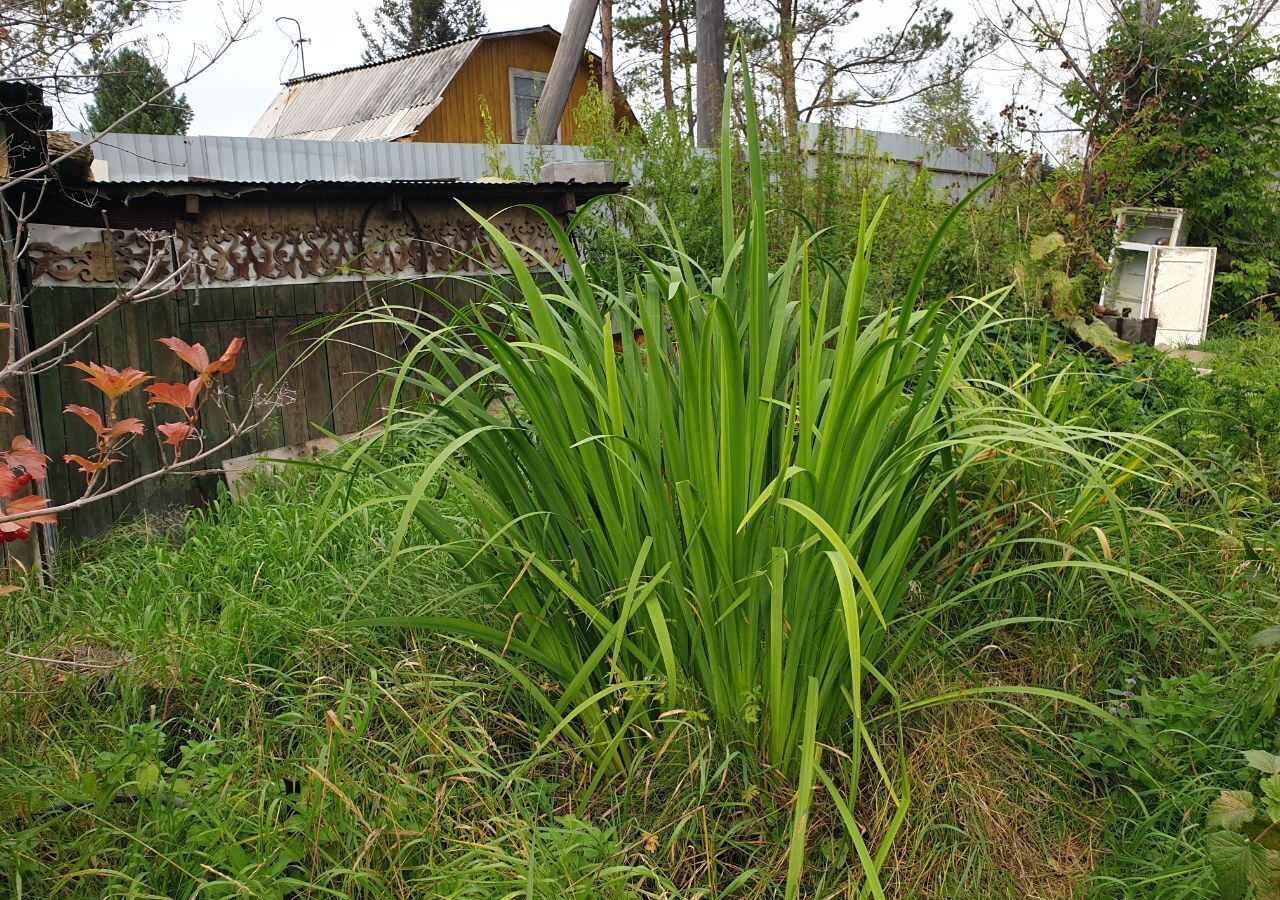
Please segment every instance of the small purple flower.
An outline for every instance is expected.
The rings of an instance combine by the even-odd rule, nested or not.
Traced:
[[[1130,687],[1136,686],[1136,679],[1131,677],[1126,679],[1126,684]]]
[[[1116,706],[1112,705],[1108,709],[1109,714],[1116,715],[1118,711]]]
[[[1127,713],[1129,710],[1129,703],[1122,702],[1119,707],[1119,709]]]
[[[1132,699],[1134,696],[1134,692],[1127,690],[1123,692],[1123,696],[1127,699]]]

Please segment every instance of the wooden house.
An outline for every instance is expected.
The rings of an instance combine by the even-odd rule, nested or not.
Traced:
[[[387,60],[289,80],[249,133],[253,137],[346,141],[405,141],[443,143],[482,144],[487,140],[483,109],[485,105],[499,143],[523,144],[531,115],[552,63],[561,35],[550,26],[490,33],[459,40]],[[600,58],[587,51],[582,57],[556,143],[577,144],[577,126],[572,113],[587,92],[600,83]],[[617,123],[636,119],[621,95],[616,95],[614,113]]]

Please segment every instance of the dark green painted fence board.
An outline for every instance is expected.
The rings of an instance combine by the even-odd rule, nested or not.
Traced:
[[[233,445],[198,467],[215,470],[225,459],[319,437],[323,432],[349,433],[381,418],[389,398],[389,385],[375,377],[405,353],[405,336],[393,326],[365,324],[340,329],[332,340],[324,337],[347,321],[341,314],[385,305],[405,307],[449,319],[440,292],[456,303],[474,300],[478,291],[459,282],[426,279],[411,283],[331,281],[251,287],[206,288],[120,310],[105,318],[70,357],[123,368],[130,365],[151,373],[158,382],[186,382],[195,376],[156,340],[170,335],[204,345],[212,358],[220,355],[234,336],[247,339],[244,353],[220,400],[234,417],[242,415],[252,405],[256,386],[269,395],[279,380],[287,384],[295,400],[275,411],[261,431],[237,439]],[[65,453],[90,454],[93,434],[78,418],[63,414],[64,405],[74,403],[107,412],[101,393],[83,383],[83,374],[63,364],[37,376],[37,399],[46,449],[52,458],[49,483],[56,503],[81,495],[85,478],[61,460]],[[191,501],[193,478],[172,475],[64,516],[58,527],[64,540],[99,533],[116,521],[144,511],[156,512]],[[115,296],[113,290],[78,287],[38,287],[32,294],[33,339],[38,345],[51,339]],[[168,407],[147,408],[145,392],[138,391],[121,402],[120,415],[141,417],[148,432],[128,445],[127,459],[109,470],[108,486],[161,465],[171,451],[157,442],[155,423],[179,420],[179,412]],[[206,447],[220,442],[230,433],[225,421],[208,409],[200,418]],[[193,484],[207,496],[217,487],[217,477],[200,477]],[[194,442],[185,448],[188,455],[197,451]]]

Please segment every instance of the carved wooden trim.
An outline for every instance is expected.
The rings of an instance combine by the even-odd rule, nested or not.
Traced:
[[[174,272],[173,255],[195,263],[182,279],[184,287],[225,287],[284,281],[308,282],[326,278],[386,278],[503,271],[501,257],[478,222],[460,215],[443,221],[416,222],[412,216],[370,222],[320,221],[298,225],[243,221],[230,227],[202,222],[177,222],[173,234],[136,230],[112,230],[34,226],[28,251],[37,283],[83,286],[133,285],[154,253],[163,255],[160,278]],[[530,209],[510,209],[493,222],[515,245],[528,249],[554,265],[560,262],[558,247],[545,221]]]

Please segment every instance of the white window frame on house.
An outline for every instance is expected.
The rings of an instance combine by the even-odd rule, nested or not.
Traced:
[[[544,90],[548,73],[512,67],[508,69],[509,79],[510,111],[510,122],[512,139],[514,143],[524,143],[524,137],[518,133],[517,124],[517,106],[516,79],[522,77],[536,80],[540,79]],[[558,125],[556,133],[555,144],[561,143],[561,130]]]

